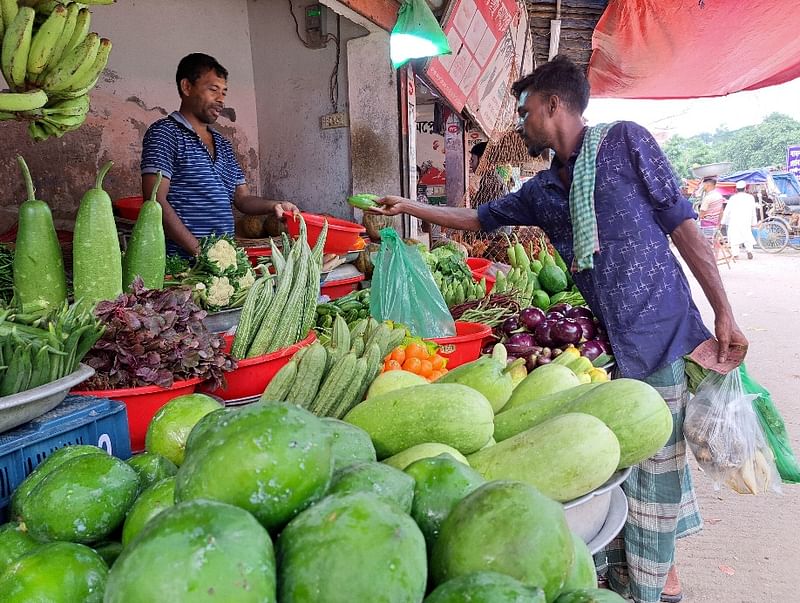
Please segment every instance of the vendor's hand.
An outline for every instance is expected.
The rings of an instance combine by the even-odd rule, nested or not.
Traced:
[[[407,202],[408,200],[398,196],[393,196],[389,195],[377,200],[378,207],[363,210],[367,213],[381,214],[387,216],[394,216],[403,213],[403,204]]]
[[[298,215],[300,212],[299,208],[291,202],[280,202],[275,204],[273,210],[278,219],[283,219],[284,215],[288,214],[294,216]]]
[[[746,353],[749,345],[748,341],[738,326],[733,318],[729,313],[717,315],[715,322],[715,334],[718,341],[718,358],[719,362],[725,362],[733,351],[731,348],[736,348],[735,353],[741,356],[742,361]]]

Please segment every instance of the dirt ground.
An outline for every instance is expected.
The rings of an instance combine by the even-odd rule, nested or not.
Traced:
[[[783,485],[783,496],[742,496],[725,489],[715,493],[709,478],[699,471],[693,459],[695,481],[705,525],[703,533],[679,541],[677,560],[686,602],[764,603],[800,601],[800,485]],[[776,254],[766,254],[757,250],[753,260],[741,259],[729,269],[722,264],[720,272],[737,320],[750,342],[747,364],[750,374],[767,388],[785,418],[795,451],[800,455],[800,348],[795,347],[800,341],[800,252],[788,249]],[[708,326],[713,324],[713,314],[697,284],[690,277],[696,301]]]

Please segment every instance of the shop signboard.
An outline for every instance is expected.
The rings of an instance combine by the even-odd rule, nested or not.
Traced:
[[[452,0],[443,22],[443,29],[449,40],[452,54],[432,59],[425,68],[425,77],[457,112],[467,110],[487,135],[494,136],[498,129],[509,126],[513,107],[508,101],[510,77],[530,72],[532,68],[532,47],[528,25],[527,13],[516,0]]]
[[[799,178],[800,178],[800,144],[796,145],[791,145],[787,147],[787,163],[786,161],[787,170]]]

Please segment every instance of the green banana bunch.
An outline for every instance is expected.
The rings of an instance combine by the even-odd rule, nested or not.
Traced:
[[[63,6],[59,6],[51,13],[33,36],[28,57],[27,68],[28,79],[31,80],[44,71],[50,60],[56,45],[63,31],[68,18],[68,9]]]
[[[44,69],[33,78],[35,83],[40,84],[46,74],[51,68],[59,63],[64,54],[67,49],[76,29],[76,25],[80,12],[79,5],[75,3],[71,3],[66,7],[67,13],[66,20],[59,36],[54,45],[48,62]]]
[[[2,22],[0,24],[0,35],[5,31],[7,31],[17,14],[19,7],[16,0],[0,0],[0,17]]]
[[[68,89],[72,84],[83,81],[83,77],[87,74],[94,64],[100,45],[100,35],[91,32],[78,46],[67,53],[62,60],[49,71],[42,82],[42,87],[49,93]]]
[[[0,67],[5,78],[12,90],[24,90],[27,70],[28,58],[31,45],[35,15],[35,11],[28,7],[21,7],[11,23],[6,27],[0,52]]]

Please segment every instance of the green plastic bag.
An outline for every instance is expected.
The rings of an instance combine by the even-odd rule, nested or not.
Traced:
[[[773,403],[769,391],[754,380],[747,372],[744,363],[739,368],[744,392],[750,394],[758,394],[757,398],[752,402],[768,443],[774,455],[777,468],[782,481],[786,483],[800,483],[800,466],[792,450],[789,437],[787,433],[784,421],[780,413]]]
[[[405,245],[393,228],[385,228],[380,231],[381,245],[374,263],[370,300],[370,310],[372,317],[379,321],[390,320],[405,325],[413,335],[425,338],[451,337],[455,335],[455,323],[427,265],[416,247]]]

